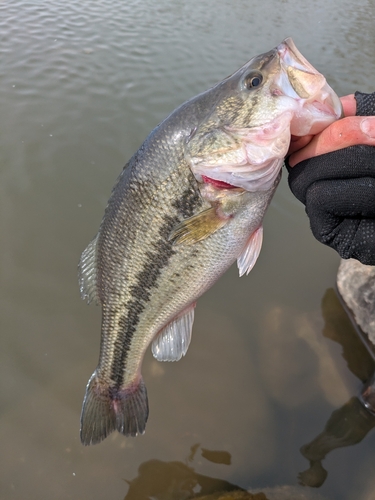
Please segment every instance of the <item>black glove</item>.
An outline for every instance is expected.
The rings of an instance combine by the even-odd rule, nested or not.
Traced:
[[[310,220],[311,229],[314,235],[320,242],[329,246],[336,250],[342,258],[355,258],[364,264],[375,265],[375,146],[356,145],[305,160],[301,162],[292,168],[286,163],[289,174],[288,182],[293,193],[306,207],[306,212]],[[375,115],[375,94],[363,94],[356,91],[355,96],[357,103],[357,115],[364,116]]]

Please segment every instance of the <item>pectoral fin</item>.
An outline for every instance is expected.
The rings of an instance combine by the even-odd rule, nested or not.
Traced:
[[[165,327],[157,336],[152,343],[152,352],[154,357],[159,361],[178,361],[186,354],[191,340],[195,303],[186,310]]]
[[[249,273],[255,264],[259,255],[262,246],[263,234],[263,228],[261,225],[250,237],[247,243],[240,256],[238,257],[237,262],[240,277],[244,275]]]
[[[190,245],[202,240],[210,236],[226,224],[229,218],[224,216],[219,216],[215,208],[212,207],[207,209],[196,215],[185,220],[173,229],[169,237],[170,240],[177,244],[184,243]]]

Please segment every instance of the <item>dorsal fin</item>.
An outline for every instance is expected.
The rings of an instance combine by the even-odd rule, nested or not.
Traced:
[[[191,340],[195,303],[173,320],[157,335],[152,344],[152,352],[154,357],[159,361],[178,361],[186,354]]]
[[[255,264],[259,255],[262,246],[263,236],[263,228],[261,225],[250,237],[246,245],[241,254],[237,259],[237,263],[240,277],[244,275],[249,273]]]
[[[81,298],[89,303],[94,302],[99,305],[100,301],[97,284],[96,250],[98,234],[89,244],[82,254],[80,260],[78,268],[79,272],[79,283]]]

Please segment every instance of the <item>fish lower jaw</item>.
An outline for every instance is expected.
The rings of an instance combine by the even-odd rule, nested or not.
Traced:
[[[343,111],[341,102],[339,98],[325,90],[318,98],[305,101],[306,102],[301,101],[301,109],[294,117],[291,122],[290,129],[293,136],[315,135],[319,133],[332,123],[337,120],[343,117]]]
[[[297,117],[291,122],[291,135],[295,137],[301,137],[307,135],[315,135],[321,132],[332,123],[338,119],[337,114],[330,112],[323,112],[322,108],[321,103],[317,103],[317,105],[312,105],[305,109],[305,115],[309,114],[311,118],[306,120],[305,116]]]

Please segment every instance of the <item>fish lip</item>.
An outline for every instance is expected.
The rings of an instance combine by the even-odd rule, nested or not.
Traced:
[[[317,117],[321,117],[321,121],[328,124],[344,116],[341,100],[326,81],[325,77],[309,63],[309,62],[300,52],[295,45],[291,37],[288,37],[276,47],[279,55],[281,70],[289,80],[291,86],[298,97],[294,96],[294,98],[302,108],[309,111]],[[300,93],[289,77],[290,72],[294,69],[307,75],[306,80],[302,79]],[[317,124],[315,128],[319,128]],[[294,132],[293,135],[298,135]],[[302,132],[301,135],[306,135]]]
[[[292,38],[287,36],[276,48],[280,59],[285,66],[292,66],[304,71],[308,70],[313,74],[320,74],[312,65],[301,53],[297,48]]]

